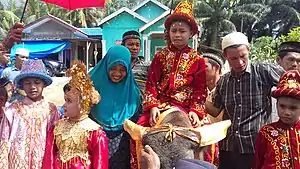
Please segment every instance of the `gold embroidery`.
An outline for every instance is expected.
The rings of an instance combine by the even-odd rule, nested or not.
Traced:
[[[280,169],[281,162],[280,161],[281,157],[280,159],[280,154],[279,149],[277,145],[277,142],[268,134],[273,132],[271,131],[275,129],[274,128],[270,126],[266,126],[262,128],[262,134],[271,144],[274,150],[275,154],[275,161],[276,169]]]
[[[41,149],[30,149],[30,146],[33,142],[35,146],[41,144],[40,141],[41,134],[39,130],[39,129],[43,128],[42,124],[46,121],[51,112],[45,112],[39,113],[35,111],[29,111],[29,112],[26,110],[33,110],[35,109],[31,106],[27,106],[30,107],[29,109],[25,108],[25,103],[21,102],[18,103],[20,104],[14,103],[13,107],[17,110],[17,112],[25,122],[25,126],[27,127],[26,132],[26,133],[30,133],[31,136],[25,138],[26,144],[25,150],[27,158],[21,158],[15,151],[11,151],[17,154],[14,154],[9,156],[13,158],[9,160],[9,164],[16,166],[12,168],[24,168],[25,169],[31,161],[39,162],[37,163],[32,163],[32,168],[41,168],[42,166],[42,162],[39,156],[39,151],[42,151],[42,155],[43,153],[44,155],[45,147],[41,147]],[[42,107],[49,106],[49,102],[41,105]],[[31,121],[33,119],[35,119],[35,121],[34,126]],[[20,143],[18,143],[19,145],[20,147]]]
[[[189,50],[191,51],[187,53],[182,53],[180,57],[179,62],[176,69],[175,75],[175,79],[174,84],[175,82],[175,88],[178,88],[184,86],[187,82],[187,75],[191,69],[192,65],[198,60],[199,60],[200,56],[198,56],[197,52],[193,50]]]
[[[299,143],[300,130],[297,130],[296,133],[296,139],[297,149],[297,153],[299,157],[300,154],[300,141]],[[298,162],[300,165],[300,158],[298,158]]]
[[[87,139],[90,131],[99,130],[100,126],[89,118],[88,118],[78,122],[74,122],[67,119],[64,119],[57,121],[54,131],[55,141],[58,148],[59,153],[59,157],[62,162],[61,166],[67,165],[70,160],[75,157],[80,157],[82,160],[83,164],[87,164],[91,162],[89,160],[88,158],[89,156]]]
[[[0,165],[4,168],[8,168],[8,153],[9,155],[8,148],[8,142],[6,140],[2,139],[1,140],[1,144],[0,151],[1,149],[0,153],[1,151],[0,158]]]
[[[291,166],[290,155],[290,151],[288,143],[288,138],[289,136],[287,131],[283,129],[280,128],[276,129],[274,127],[270,126],[266,126],[262,128],[262,133],[263,135],[271,144],[275,153],[275,161],[276,169],[286,168],[290,168]]]

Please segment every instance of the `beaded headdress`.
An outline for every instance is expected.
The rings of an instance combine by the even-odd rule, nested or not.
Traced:
[[[292,70],[285,72],[281,77],[277,86],[276,90],[272,91],[272,95],[274,98],[283,97],[292,97],[298,99],[300,99],[300,72],[297,70]]]
[[[191,27],[192,33],[194,35],[198,33],[198,25],[194,17],[193,6],[193,4],[187,0],[183,0],[183,1],[179,3],[172,14],[167,17],[164,24],[166,29],[169,30],[172,23],[173,22],[177,20],[183,20],[187,22]]]
[[[71,86],[71,90],[67,93],[75,96],[79,96],[81,107],[81,108],[85,113],[89,113],[92,106],[99,103],[100,99],[101,99],[99,94],[95,89],[89,75],[88,74],[86,70],[86,67],[83,62],[77,60],[75,61],[74,61],[71,68],[67,70],[66,75],[71,78],[69,85]]]

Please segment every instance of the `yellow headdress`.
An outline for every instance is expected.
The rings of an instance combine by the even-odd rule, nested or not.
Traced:
[[[172,14],[167,17],[165,22],[164,24],[166,29],[169,31],[171,25],[173,21],[179,20],[183,20],[187,22],[191,27],[193,35],[197,34],[198,32],[198,24],[197,24],[195,19],[194,16],[193,8],[193,4],[187,0],[183,0],[183,1],[179,3]]]
[[[69,84],[71,88],[70,92],[75,95],[76,95],[80,96],[80,100],[81,108],[85,113],[89,113],[92,106],[93,105],[99,103],[99,102],[101,98],[99,94],[95,89],[89,75],[88,74],[86,70],[86,67],[83,62],[82,62],[78,60],[74,61],[71,68],[67,70],[66,75],[71,78]]]

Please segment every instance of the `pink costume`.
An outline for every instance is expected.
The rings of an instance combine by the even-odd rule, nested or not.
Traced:
[[[6,114],[1,122],[0,133],[1,142],[0,143],[0,163],[1,169],[19,169],[23,168],[30,169],[41,169],[45,150],[46,138],[46,134],[49,129],[54,126],[54,121],[59,118],[59,113],[58,113],[55,105],[46,101],[43,99],[40,101],[34,102],[26,97],[23,99],[11,104],[4,113]]]

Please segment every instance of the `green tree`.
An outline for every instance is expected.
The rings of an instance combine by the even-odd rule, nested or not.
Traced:
[[[281,35],[280,37],[275,39],[274,37],[268,36],[263,36],[256,39],[254,41],[252,45],[252,48],[250,57],[252,61],[257,62],[275,62],[278,56],[277,51],[278,46],[283,42],[290,41],[295,41],[300,42],[300,26],[293,29],[291,29],[287,35]]]
[[[273,39],[275,38],[268,36],[263,36],[254,40],[254,41],[252,44],[251,50],[250,59],[255,62],[261,62],[274,63],[276,60],[277,56],[277,52],[276,50],[277,44],[276,40]]]
[[[103,18],[115,12],[123,7],[127,7],[127,8],[131,9],[137,5],[144,0],[111,0],[107,3],[106,4],[105,8],[101,10],[102,12],[102,18]]]
[[[236,27],[233,22],[229,21],[233,13],[233,7],[237,4],[238,0],[202,0],[197,2],[195,6],[195,16],[197,20],[202,26],[202,33],[201,38],[204,43],[208,46],[219,48],[220,48],[220,38],[224,36],[224,35],[228,33],[236,30]]]
[[[261,0],[261,4],[265,5],[270,9],[262,18],[262,19],[253,26],[253,33],[254,31],[256,37],[263,36],[273,36],[278,37],[281,35],[287,34],[292,28],[300,25],[300,1],[298,0]]]
[[[300,26],[298,27],[296,27],[290,30],[288,34],[286,36],[284,35],[280,36],[279,41],[279,43],[289,41],[293,41],[300,42]]]
[[[235,25],[236,26],[238,31],[248,34],[247,35],[250,41],[253,37],[253,27],[263,19],[267,13],[269,13],[271,9],[268,5],[265,5],[254,0],[243,1],[241,0],[233,9],[233,13],[230,19]]]
[[[16,4],[15,0],[11,0],[9,3],[9,7],[8,5],[7,9],[0,9],[0,18],[1,24],[0,22],[0,27],[4,32],[8,31],[10,27],[14,25],[16,23],[20,21],[20,19],[17,15],[21,13],[22,9],[18,8],[16,5]]]
[[[77,27],[82,27],[86,28],[89,27],[93,27],[97,25],[97,22],[99,22],[98,18],[102,17],[101,16],[101,12],[96,8],[88,8],[86,9],[81,9],[70,11],[65,14],[67,16],[63,19],[65,20],[69,23]]]
[[[41,17],[45,16],[48,12],[47,8],[47,4],[44,3],[39,0],[29,0],[26,8],[26,12],[24,18],[24,23],[27,24],[32,22],[36,20]],[[24,5],[23,3],[22,7]]]

